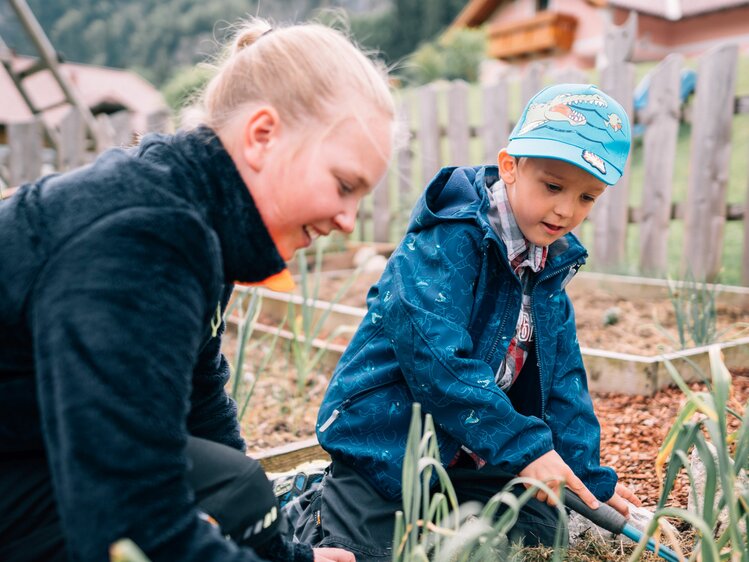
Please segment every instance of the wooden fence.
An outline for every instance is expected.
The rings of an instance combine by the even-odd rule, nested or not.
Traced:
[[[699,61],[695,93],[684,107],[680,98],[680,72],[685,63],[680,55],[669,55],[651,73],[647,106],[635,118],[644,128],[644,135],[636,143],[642,152],[644,174],[641,185],[632,186],[630,163],[618,184],[599,198],[589,219],[593,227],[586,227],[595,267],[600,270],[623,271],[628,247],[633,253],[633,231],[639,230],[639,247],[635,247],[637,273],[662,276],[668,272],[668,242],[676,222],[683,221],[683,246],[681,271],[697,278],[717,279],[721,269],[726,221],[743,221],[743,249],[740,253],[742,283],[749,285],[749,194],[743,203],[726,204],[733,116],[749,113],[749,96],[736,97],[738,46],[726,44],[705,54]],[[473,93],[467,83],[457,82],[425,85],[400,99],[400,120],[408,129],[407,141],[396,151],[388,176],[375,191],[372,204],[363,206],[357,236],[378,241],[393,241],[401,238],[410,208],[429,179],[441,166],[495,163],[498,150],[505,145],[513,124],[511,115],[518,115],[526,100],[546,84],[590,81],[586,74],[570,69],[545,76],[542,64],[531,64],[520,77],[506,77]],[[634,66],[629,60],[634,42],[634,20],[621,27],[610,27],[605,44],[606,65],[600,69],[597,82],[633,116]],[[678,134],[685,114],[691,123],[688,183],[685,202],[674,202],[673,194]],[[631,206],[630,188],[635,187],[642,195],[640,203]],[[469,108],[480,118],[471,125]],[[749,172],[744,168],[744,185],[749,186]]]
[[[705,54],[699,62],[696,92],[685,109],[681,104],[679,75],[684,62],[678,54],[667,57],[652,72],[647,106],[636,118],[645,128],[641,142],[643,174],[642,184],[633,186],[629,164],[620,182],[599,198],[585,230],[596,270],[623,271],[628,245],[630,254],[634,245],[632,223],[639,235],[637,273],[663,275],[668,271],[668,242],[677,221],[683,223],[682,271],[689,271],[697,278],[716,279],[722,264],[727,221],[743,221],[742,249],[739,253],[742,283],[749,285],[749,194],[742,203],[726,204],[732,124],[736,114],[749,114],[749,96],[736,97],[738,48],[728,44]],[[506,77],[476,90],[463,82],[430,84],[401,96],[399,112],[407,137],[393,157],[389,174],[361,209],[357,238],[393,243],[402,237],[410,210],[426,183],[441,166],[494,163],[498,149],[505,145],[514,120],[527,100],[547,83],[588,81],[588,76],[579,71],[566,70],[546,75],[541,64],[531,64],[520,77]],[[84,127],[73,112],[61,124],[62,149],[56,154],[44,148],[41,130],[36,122],[13,124],[6,127],[7,145],[0,145],[0,188],[20,184],[53,169],[66,170],[90,161],[93,155],[85,150]],[[610,27],[605,44],[605,66],[599,69],[598,83],[632,114],[635,74],[630,58],[637,24],[631,20],[622,27]],[[676,203],[673,194],[677,139],[686,108],[691,121],[691,140],[686,200]],[[98,117],[103,146],[128,144],[134,140],[127,113]],[[168,122],[163,114],[151,117],[149,129],[162,131]],[[643,194],[638,204],[630,205],[631,186]],[[749,174],[744,167],[746,186]]]

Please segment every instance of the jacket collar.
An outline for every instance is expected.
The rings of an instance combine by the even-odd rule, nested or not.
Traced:
[[[222,253],[225,282],[257,282],[282,271],[286,266],[265,226],[249,191],[230,156],[215,133],[207,127],[201,126],[195,129],[178,133],[174,137],[176,147],[181,154],[190,173],[195,179],[193,196],[202,206],[202,211],[218,237]]]

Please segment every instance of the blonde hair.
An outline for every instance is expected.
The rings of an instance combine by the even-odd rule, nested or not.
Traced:
[[[310,117],[321,121],[332,116],[342,100],[353,98],[355,102],[368,101],[385,116],[394,119],[395,108],[385,68],[358,49],[343,33],[316,23],[299,24],[283,28],[272,28],[268,22],[252,17],[239,27],[216,74],[208,84],[202,96],[203,120],[210,127],[219,132],[245,105],[257,102],[271,103],[283,119],[292,125]]]

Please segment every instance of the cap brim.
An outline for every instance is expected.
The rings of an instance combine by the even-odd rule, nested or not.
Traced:
[[[608,161],[602,158],[603,164],[603,171],[583,158],[583,152],[581,148],[564,143],[548,139],[529,138],[525,137],[511,140],[506,148],[509,154],[516,157],[531,157],[556,159],[568,162],[577,166],[596,177],[608,185],[613,185],[621,178],[622,172],[616,168]]]

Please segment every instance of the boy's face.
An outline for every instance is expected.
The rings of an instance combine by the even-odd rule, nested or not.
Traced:
[[[510,155],[503,149],[498,155],[499,172],[507,188],[508,198],[517,223],[527,240],[537,245],[547,246],[578,226],[590,212],[596,199],[604,192],[606,184],[582,169],[565,161],[545,158],[516,158]]]

